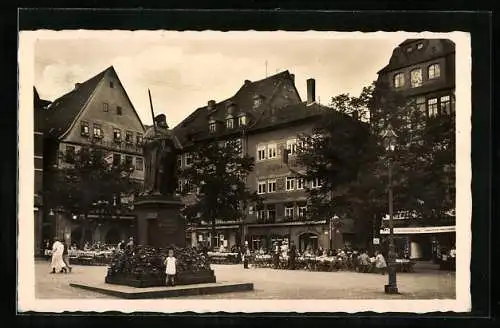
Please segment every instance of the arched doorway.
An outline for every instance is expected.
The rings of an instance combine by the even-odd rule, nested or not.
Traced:
[[[109,245],[116,245],[120,242],[121,238],[121,236],[120,232],[117,228],[113,227],[111,228],[110,228],[106,234],[105,239],[105,243]]]
[[[304,251],[309,247],[312,251],[316,251],[318,248],[318,238],[317,234],[313,233],[304,233],[299,236],[299,248],[300,252]]]

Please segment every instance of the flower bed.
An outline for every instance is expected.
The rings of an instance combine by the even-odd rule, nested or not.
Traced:
[[[137,287],[142,287],[163,286],[165,283],[165,270],[164,261],[167,255],[167,249],[154,248],[150,247],[136,247],[135,249],[117,253],[112,259],[107,271],[106,282],[109,283],[127,285]],[[215,282],[215,276],[213,272],[210,268],[209,260],[203,255],[197,253],[194,249],[188,248],[179,248],[172,246],[177,261],[176,266],[176,284],[183,285],[197,283],[206,283]]]

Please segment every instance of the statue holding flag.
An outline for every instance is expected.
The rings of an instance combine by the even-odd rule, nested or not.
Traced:
[[[155,117],[153,111],[152,104],[151,109],[153,120],[153,126],[147,129],[144,136],[143,153],[145,162],[144,183],[144,188],[142,196],[151,195],[173,195],[177,186],[177,158],[180,148],[180,144],[169,128],[164,114],[160,114]],[[151,95],[149,95],[151,104]]]

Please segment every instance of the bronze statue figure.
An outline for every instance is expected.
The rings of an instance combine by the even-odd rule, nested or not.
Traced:
[[[144,181],[144,188],[142,196],[151,195],[174,195],[177,185],[177,157],[180,149],[180,145],[168,126],[166,120],[165,114],[159,114],[154,119],[154,125],[146,130],[144,137],[143,152],[145,162]]]

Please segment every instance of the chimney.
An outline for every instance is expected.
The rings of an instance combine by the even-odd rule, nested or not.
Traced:
[[[82,83],[75,83],[75,87],[74,88],[75,90],[79,88],[81,84]]]
[[[208,104],[207,106],[209,111],[211,111],[215,110],[216,102],[214,100],[210,100],[209,99]]]
[[[311,78],[307,80],[307,103],[308,105],[314,103],[315,101],[315,79]]]
[[[245,87],[246,86],[252,83],[251,82],[250,80],[245,80],[244,83]]]

